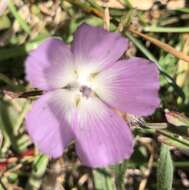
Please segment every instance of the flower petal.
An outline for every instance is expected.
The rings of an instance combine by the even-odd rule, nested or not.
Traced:
[[[56,158],[62,155],[65,148],[68,144],[73,138],[71,127],[71,117],[72,113],[71,112],[73,104],[72,103],[72,94],[64,90],[57,90],[55,91],[49,92],[41,96],[37,101],[33,103],[31,111],[27,113],[26,118],[26,128],[34,143],[39,149],[42,153],[46,154],[51,157]]]
[[[133,59],[119,61],[110,68],[102,72],[97,76],[96,80],[96,84],[99,84],[96,89],[97,94],[106,102],[115,108],[121,111],[136,115],[137,116],[143,116],[148,115],[153,113],[155,109],[159,106],[160,102],[158,95],[159,86],[160,86],[157,66],[151,62],[145,59],[139,58],[131,58]]]
[[[95,66],[100,68],[101,69],[110,65],[119,59],[126,50],[127,50],[128,46],[128,40],[120,35],[119,33],[115,33],[109,32],[103,29],[104,28],[94,27],[86,24],[82,24],[76,31],[74,36],[74,40],[72,46],[72,51],[75,57],[75,58],[77,65],[82,66],[83,64],[87,64],[93,67]]]
[[[79,156],[83,164],[87,166],[94,167],[104,167],[108,165],[112,165],[130,157],[130,156],[133,151],[133,140],[131,132],[124,120],[120,117],[108,107],[104,104],[96,97],[89,97],[91,98],[81,100],[78,107],[77,116],[75,123],[75,127],[73,129],[75,133],[76,143],[76,149]]]
[[[43,90],[47,90],[51,89],[60,88],[66,85],[68,81],[69,81],[73,78],[74,72],[73,65],[72,54],[68,46],[61,41],[61,40],[54,38],[50,38],[46,40],[33,51],[28,57],[26,61],[26,78],[33,86]]]

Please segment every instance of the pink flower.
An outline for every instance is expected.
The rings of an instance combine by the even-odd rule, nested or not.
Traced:
[[[29,55],[26,61],[26,78],[33,86],[44,91],[43,95],[33,104],[31,110],[26,117],[26,127],[33,141],[41,152],[53,158],[60,157],[69,143],[74,140],[76,145],[76,149],[79,157],[83,164],[92,167],[102,167],[118,163],[124,159],[128,159],[133,151],[133,138],[130,129],[123,119],[112,110],[115,109],[139,116],[145,116],[151,114],[159,105],[159,100],[158,93],[159,85],[158,70],[155,64],[145,59],[135,57],[128,60],[119,60],[128,47],[128,40],[117,33],[106,32],[104,29],[82,24],[75,33],[71,49],[59,39],[54,38],[50,38],[45,41],[35,50]]]

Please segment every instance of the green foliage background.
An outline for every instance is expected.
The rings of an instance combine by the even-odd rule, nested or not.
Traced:
[[[182,54],[187,55],[189,50],[189,9],[187,1],[183,7],[171,10],[161,1],[154,1],[152,6],[146,10],[135,9],[130,0],[122,0],[120,8],[115,5],[121,1],[112,0],[111,8],[107,8],[110,2],[91,0],[39,1],[9,0],[6,7],[2,12],[0,7],[0,128],[2,139],[0,146],[0,190],[24,189],[29,190],[59,190],[63,189],[82,190],[125,190],[147,189],[152,190],[169,190],[173,189],[185,190],[189,188],[188,174],[189,176],[189,141],[188,137],[189,117],[189,62],[182,61]],[[36,150],[24,129],[24,117],[36,96],[25,96],[25,98],[17,98],[21,94],[35,90],[25,81],[24,66],[24,61],[28,53],[37,46],[43,40],[50,36],[58,36],[68,43],[72,42],[74,30],[83,22],[96,26],[108,27],[110,31],[118,31],[130,40],[130,50],[123,56],[127,57],[138,56],[147,58],[155,62],[159,66],[161,85],[160,93],[161,101],[161,107],[151,116],[147,118],[144,126],[132,126],[132,130],[135,136],[135,150],[130,160],[108,168],[92,170],[81,165],[75,153],[74,146],[70,145],[69,149],[65,152],[64,157],[58,160],[50,160]],[[169,45],[180,52],[180,57],[175,57],[172,51],[167,51],[167,47],[163,49],[145,38],[139,37],[131,29],[138,31]],[[106,17],[102,16],[106,13]]]

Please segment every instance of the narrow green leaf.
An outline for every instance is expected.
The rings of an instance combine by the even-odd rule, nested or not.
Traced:
[[[174,170],[173,165],[173,160],[172,162],[170,151],[168,146],[163,144],[161,146],[160,154],[160,158],[158,162],[157,171],[157,189],[160,190],[170,190],[172,189],[173,177],[173,172]]]
[[[11,12],[22,28],[26,33],[31,34],[31,30],[29,26],[25,21],[20,15],[16,9],[16,8],[13,1],[11,0],[9,0],[8,3],[9,8]]]
[[[5,190],[5,189],[1,183],[0,186],[0,190]]]
[[[115,177],[115,181],[116,189],[119,190],[125,190],[124,183],[125,175],[127,167],[127,161],[124,161],[124,162],[113,167],[113,169]]]
[[[112,177],[110,172],[105,169],[95,169],[97,170],[93,170],[93,176],[95,188],[95,190],[115,190],[115,186],[114,184],[113,177]]]
[[[132,6],[129,0],[124,0],[125,4],[129,7],[127,8],[130,8],[131,10]]]
[[[162,143],[166,144],[175,148],[183,150],[189,150],[189,147],[186,145],[180,142],[173,139],[168,138],[162,135],[162,136],[159,137],[159,141]]]
[[[146,32],[151,32],[166,33],[184,33],[189,32],[189,27],[169,27],[153,26],[147,26],[142,29]]]
[[[29,102],[26,101],[28,100],[22,99],[14,99],[14,101],[12,103],[10,100],[6,99],[1,100],[0,98],[0,129],[2,133],[3,137],[3,145],[0,151],[0,154],[4,154],[8,149],[10,146],[15,150],[13,151],[19,152],[24,149],[22,145],[22,149],[20,149],[21,147],[19,143],[19,140],[23,139],[20,137],[23,135],[19,130],[20,127],[23,122],[25,115],[27,108],[28,110]]]
[[[29,178],[28,182],[25,189],[28,190],[38,190],[40,188],[42,181],[42,179],[45,173],[47,168],[48,162],[49,161],[47,157],[43,155],[38,155],[35,159],[33,166],[33,169],[30,177]]]
[[[12,79],[10,79],[5,75],[2,73],[0,73],[0,83],[1,81],[5,83],[10,87],[15,90],[17,89],[17,86],[10,80]]]
[[[175,10],[178,11],[185,13],[189,13],[189,8],[179,8]]]

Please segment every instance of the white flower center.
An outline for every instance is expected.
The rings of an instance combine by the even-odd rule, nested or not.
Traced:
[[[95,72],[91,72],[91,70],[85,68],[81,69],[82,68],[78,69],[75,72],[76,77],[75,78],[73,81],[73,82],[68,83],[65,89],[73,91],[77,94],[78,99],[82,97],[88,98],[92,96],[94,96],[95,92],[95,88],[97,84],[96,84],[95,80],[95,76],[96,76]]]

